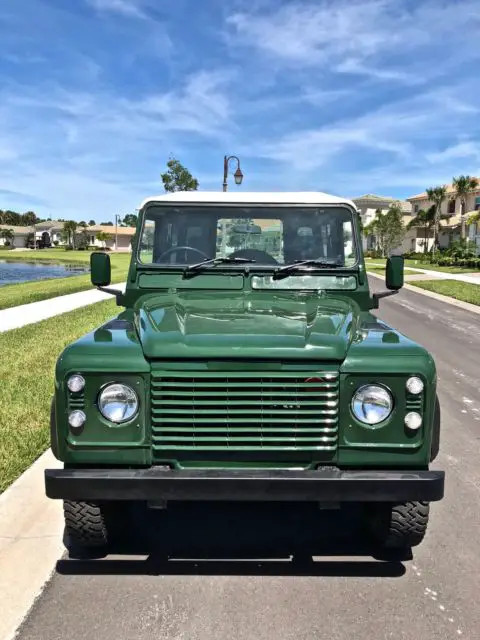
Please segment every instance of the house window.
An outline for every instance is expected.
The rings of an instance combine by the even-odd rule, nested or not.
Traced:
[[[475,211],[480,210],[480,197],[476,197],[475,200]]]
[[[419,209],[419,205],[417,204],[415,204],[413,208],[414,213],[418,213]]]
[[[450,214],[454,214],[455,212],[455,199],[454,201],[453,199],[448,202],[448,213]]]
[[[95,235],[91,235],[90,238],[90,244],[94,244],[95,242]]]

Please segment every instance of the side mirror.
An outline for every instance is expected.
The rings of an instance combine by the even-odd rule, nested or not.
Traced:
[[[404,260],[403,256],[392,256],[387,259],[386,268],[386,286],[388,290],[397,291],[403,287],[404,283]]]
[[[90,260],[91,280],[92,284],[97,287],[101,287],[108,286],[111,281],[111,268],[110,257],[107,253],[101,252],[96,252],[91,254]]]

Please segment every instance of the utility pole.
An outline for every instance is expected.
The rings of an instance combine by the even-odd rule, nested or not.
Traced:
[[[115,214],[115,250],[119,249],[118,248],[118,220],[122,217],[118,214]]]

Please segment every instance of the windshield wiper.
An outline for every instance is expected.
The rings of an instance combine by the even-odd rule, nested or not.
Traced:
[[[337,262],[333,262],[315,259],[311,259],[307,260],[297,260],[290,264],[285,265],[275,270],[272,277],[275,280],[284,278],[297,271],[305,271],[304,267],[313,266],[311,267],[332,268],[338,268],[344,266],[344,265]]]
[[[218,264],[234,264],[253,263],[257,260],[238,257],[217,257],[215,258],[205,259],[204,261],[192,265],[188,265],[183,272],[183,278],[192,277],[197,274],[201,271],[203,267],[210,265],[213,267]]]

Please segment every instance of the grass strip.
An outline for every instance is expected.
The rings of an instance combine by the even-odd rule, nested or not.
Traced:
[[[454,280],[431,280],[427,281],[414,281],[408,282],[408,284],[417,287],[443,295],[451,297],[471,304],[480,305],[480,285],[472,284]]]
[[[50,299],[55,297],[86,290],[93,288],[88,274],[84,275],[43,280],[7,285],[0,287],[0,310],[34,302]],[[90,252],[80,251],[63,252],[51,250],[35,252],[42,254],[42,262],[65,262],[72,263],[79,262],[88,263],[90,258]],[[112,284],[126,281],[130,259],[130,254],[111,254],[112,274]],[[35,257],[32,252],[21,252],[23,261],[30,261]],[[53,255],[49,258],[43,258],[44,254]],[[65,259],[65,255],[73,257]],[[60,253],[61,259],[56,256]],[[16,257],[20,252],[15,252]]]
[[[57,359],[64,347],[84,334],[94,329],[116,314],[119,310],[113,300],[101,302],[27,326],[9,331],[0,334],[0,352],[2,356],[0,363],[0,492],[2,492],[48,448],[50,442],[49,429],[50,404],[54,388],[54,368]]]
[[[409,267],[413,268],[454,274],[457,273],[471,273],[475,271],[475,269],[457,266],[441,266],[434,264],[419,262],[421,261],[407,259],[405,262],[405,267]],[[379,267],[370,267],[369,264],[385,265],[386,263],[385,259],[373,259],[367,258],[365,260],[366,266],[369,271],[375,270]],[[410,273],[414,273],[412,270]]]

